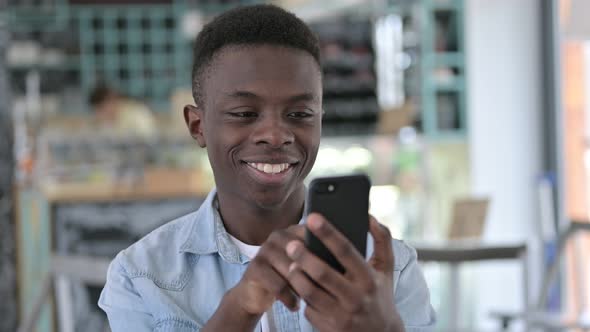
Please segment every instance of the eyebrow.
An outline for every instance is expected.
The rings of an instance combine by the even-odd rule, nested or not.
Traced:
[[[245,91],[236,91],[229,93],[225,93],[226,96],[233,98],[252,99],[260,99],[261,97],[251,92]]]
[[[293,103],[303,101],[315,101],[316,99],[316,97],[311,93],[301,93],[303,94],[296,95],[291,97],[287,99],[290,103]]]
[[[229,93],[225,93],[226,96],[233,98],[251,99],[258,100],[262,99],[262,97],[252,92],[246,91],[238,91],[240,90]],[[304,101],[314,101],[317,99],[313,93],[307,92],[295,95],[294,95],[286,99],[287,102],[292,103]]]

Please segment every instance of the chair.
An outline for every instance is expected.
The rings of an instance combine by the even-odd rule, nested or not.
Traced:
[[[557,278],[560,268],[566,245],[577,235],[581,233],[586,233],[590,234],[590,223],[577,221],[573,221],[557,238],[557,253],[555,259],[547,269],[543,279],[538,299],[532,308],[523,313],[510,313],[496,312],[491,314],[500,320],[503,329],[506,330],[510,327],[511,323],[517,320],[523,320],[530,328],[539,328],[545,331],[562,331],[566,329],[578,329],[584,331],[590,331],[590,317],[584,316],[589,314],[588,304],[584,296],[580,296],[577,305],[580,310],[574,318],[564,316],[560,314],[549,313],[545,311],[550,288]],[[576,272],[578,274],[577,279],[580,283],[577,287],[583,290],[580,292],[587,295],[584,283],[586,279],[583,268],[585,266],[579,258],[580,252],[575,251],[578,268]]]
[[[459,270],[461,265],[467,263],[494,260],[517,260],[522,263],[523,289],[522,295],[525,307],[529,296],[527,284],[528,266],[528,251],[525,243],[503,244],[486,244],[479,240],[483,232],[489,203],[488,199],[471,199],[456,200],[453,205],[452,222],[449,230],[448,241],[441,243],[412,243],[417,252],[419,262],[434,262],[446,264],[450,267],[449,290],[449,314],[450,318],[448,330],[454,332],[459,331],[460,284]]]
[[[110,259],[91,257],[53,254],[51,259],[50,270],[43,279],[41,291],[36,298],[31,311],[26,314],[17,332],[26,332],[33,331],[35,325],[40,317],[43,306],[49,298],[53,287],[56,291],[56,300],[58,308],[58,315],[60,331],[69,332],[73,332],[74,328],[72,324],[73,320],[73,304],[69,292],[71,282],[75,280],[79,281],[87,285],[96,286],[103,286],[106,282],[106,276]]]

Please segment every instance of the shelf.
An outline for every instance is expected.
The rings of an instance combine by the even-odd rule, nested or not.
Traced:
[[[439,143],[443,142],[447,143],[452,142],[464,142],[468,140],[468,135],[466,129],[444,130],[439,129],[436,133],[429,134],[425,135],[426,139],[433,142]]]
[[[370,6],[367,6],[364,0],[333,0],[315,1],[305,0],[301,1],[279,0],[278,5],[293,13],[306,22],[315,22],[330,18],[331,17],[337,17],[347,13],[353,13],[365,9],[370,11]]]
[[[102,12],[104,17],[116,17],[121,14],[120,10],[126,11],[131,10],[138,12],[138,15],[143,15],[142,11],[150,11],[154,10],[158,11],[160,10],[167,11],[177,6],[174,4],[146,4],[142,5],[136,4],[122,4],[80,4],[70,5],[70,10],[74,18],[78,17],[83,14],[87,12],[93,12],[98,11]]]
[[[436,53],[426,54],[422,57],[425,65],[431,67],[453,67],[460,68],[464,66],[465,62],[464,55],[459,52],[446,52],[442,53]]]
[[[450,141],[467,139],[466,90],[465,65],[463,25],[464,16],[463,11],[463,0],[422,0],[421,5],[422,21],[421,26],[421,44],[423,45],[421,59],[421,73],[423,79],[421,83],[421,116],[423,132],[427,138],[434,140]],[[437,49],[447,49],[453,51],[437,51]]]
[[[205,197],[211,188],[202,187],[207,181],[203,180],[205,174],[197,170],[155,169],[151,169],[146,171],[143,181],[138,183],[123,183],[119,181],[95,183],[89,182],[57,183],[59,184],[45,183],[41,184],[41,190],[48,201],[52,203],[59,203],[104,202],[157,199],[176,197]]]
[[[436,92],[460,92],[464,91],[465,87],[465,84],[463,79],[457,78],[452,81],[448,82],[439,82],[435,81],[433,88]]]
[[[322,61],[324,106],[326,113],[324,120],[325,128],[330,132],[343,132],[348,128],[355,132],[364,131],[367,126],[374,127],[377,119],[376,114],[379,108],[376,97],[376,87],[377,83],[374,65],[375,55],[372,43],[372,28],[370,20],[345,16],[338,19],[311,24],[311,29],[319,36],[323,57]],[[367,124],[358,126],[361,121]],[[319,3],[315,6],[324,6]]]
[[[69,9],[66,0],[54,0],[54,4],[47,4],[44,6],[15,4],[9,5],[4,13],[0,13],[0,18],[4,19],[8,22],[7,26],[9,31],[29,31],[39,29],[46,31],[60,30],[65,28],[69,17]]]
[[[265,1],[261,0],[244,0],[240,1],[236,1],[236,3],[220,4],[188,4],[186,9],[197,9],[202,13],[206,15],[216,15],[220,13],[234,8],[238,6],[247,5],[252,5],[266,3]]]
[[[461,0],[427,0],[427,5],[433,10],[459,10],[461,7]]]
[[[78,19],[80,38],[80,76],[82,89],[87,93],[93,89],[98,79],[120,90],[127,95],[143,99],[155,99],[156,111],[169,101],[167,97],[181,82],[190,82],[190,71],[185,70],[190,67],[190,59],[185,55],[190,53],[189,41],[182,35],[179,19],[186,10],[186,4],[175,2],[171,4],[139,5],[135,6],[121,5],[95,5],[89,6],[77,5],[73,10]]]
[[[33,64],[20,64],[8,65],[7,67],[9,71],[27,71],[32,70],[49,71],[53,70],[58,71],[79,70],[80,66],[79,63],[79,59],[76,57],[72,57],[64,62],[56,64],[39,64],[41,63]]]
[[[337,57],[336,56],[324,58],[322,63],[322,67],[324,71],[343,71],[354,72],[360,69],[371,69],[374,61],[372,54],[357,55],[350,53],[343,53]]]

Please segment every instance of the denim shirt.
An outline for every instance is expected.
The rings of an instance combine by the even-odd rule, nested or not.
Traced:
[[[214,189],[199,210],[162,226],[128,248],[119,253],[109,266],[106,284],[101,294],[98,305],[107,313],[112,332],[149,331],[199,331],[215,312],[224,294],[239,282],[248,265],[249,259],[241,254],[229,237],[216,207],[217,201]],[[431,331],[435,320],[428,289],[423,275],[417,263],[416,251],[400,241],[393,240],[393,248],[395,255],[394,280],[394,297],[397,309],[408,331]],[[308,332],[315,331],[304,315],[304,304],[298,312],[291,312],[278,300],[272,307],[272,319],[278,332]],[[367,252],[369,258],[373,248],[373,240],[369,237]]]

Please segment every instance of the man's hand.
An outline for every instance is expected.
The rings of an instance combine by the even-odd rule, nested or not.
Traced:
[[[286,307],[293,311],[299,310],[299,298],[290,290],[287,278],[289,266],[293,261],[287,256],[285,248],[286,244],[292,241],[300,241],[304,238],[305,230],[305,225],[296,225],[283,230],[274,231],[261,247],[256,257],[252,259],[244,275],[235,287],[229,290],[224,297],[216,312],[208,322],[203,331],[236,330],[252,330],[262,315],[278,300],[284,303]]]
[[[299,299],[291,290],[286,279],[289,267],[293,260],[288,257],[285,248],[286,244],[292,241],[301,241],[304,237],[305,229],[303,225],[296,225],[284,230],[280,230],[273,232],[261,247],[256,257],[252,259],[243,277],[234,290],[239,297],[238,299],[240,307],[250,314],[257,315],[261,315],[269,309],[276,300],[280,300],[287,307],[293,311],[298,310]]]
[[[310,230],[332,253],[346,270],[345,274],[339,273],[305,248],[301,240],[293,240],[287,246],[287,252],[293,262],[289,267],[288,279],[295,292],[304,299],[307,304],[305,315],[312,325],[322,331],[404,331],[403,324],[395,307],[393,296],[393,280],[394,258],[389,230],[370,217],[370,232],[374,239],[374,253],[368,264],[349,241],[319,214],[311,214],[308,218],[307,225]]]

